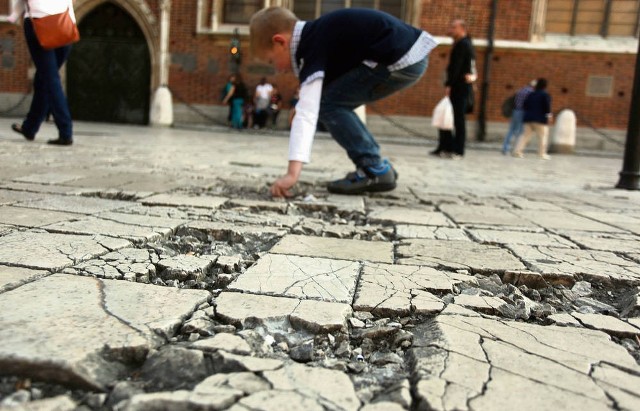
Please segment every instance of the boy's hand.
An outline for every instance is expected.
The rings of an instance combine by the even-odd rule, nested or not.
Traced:
[[[289,191],[297,182],[299,178],[302,168],[303,163],[299,161],[293,161],[292,159],[289,163],[287,174],[281,177],[273,183],[270,190],[273,197],[291,197],[292,193]]]

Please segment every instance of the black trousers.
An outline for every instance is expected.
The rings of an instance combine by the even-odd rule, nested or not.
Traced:
[[[457,87],[452,87],[449,97],[453,106],[454,118],[454,132],[447,130],[439,130],[439,142],[435,152],[448,152],[460,155],[464,155],[466,138],[466,122],[465,117],[467,110],[467,103],[471,86],[467,84]]]

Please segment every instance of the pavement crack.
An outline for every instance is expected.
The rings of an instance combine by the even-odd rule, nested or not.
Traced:
[[[107,305],[107,301],[104,282],[98,278],[94,278],[97,284],[100,300],[100,306],[105,313],[109,316],[115,319],[120,323],[133,330],[142,337],[146,340],[148,338],[146,334],[141,330],[137,328],[129,322],[110,311]]]

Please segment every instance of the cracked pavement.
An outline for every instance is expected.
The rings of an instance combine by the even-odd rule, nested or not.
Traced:
[[[390,193],[350,197],[327,194],[323,184],[351,169],[349,161],[333,141],[321,137],[314,143],[314,163],[307,166],[291,200],[272,200],[267,185],[285,169],[287,140],[277,133],[236,133],[220,128],[189,130],[109,125],[110,135],[102,136],[103,125],[79,123],[73,148],[50,147],[43,143],[54,131],[47,125],[34,143],[23,142],[7,131],[0,133],[0,409],[123,410],[189,409],[242,411],[311,410],[395,411],[400,410],[640,410],[640,193],[614,190],[622,159],[555,155],[549,162],[505,157],[496,151],[472,150],[458,163],[430,157],[423,142],[405,146],[386,140],[381,146],[400,173],[398,189]],[[0,118],[0,130],[10,130],[10,120]]]

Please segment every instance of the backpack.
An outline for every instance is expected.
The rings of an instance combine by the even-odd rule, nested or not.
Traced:
[[[504,100],[502,104],[501,109],[502,115],[506,118],[511,118],[513,113],[513,111],[515,108],[515,102],[516,94],[513,94],[513,95]]]

